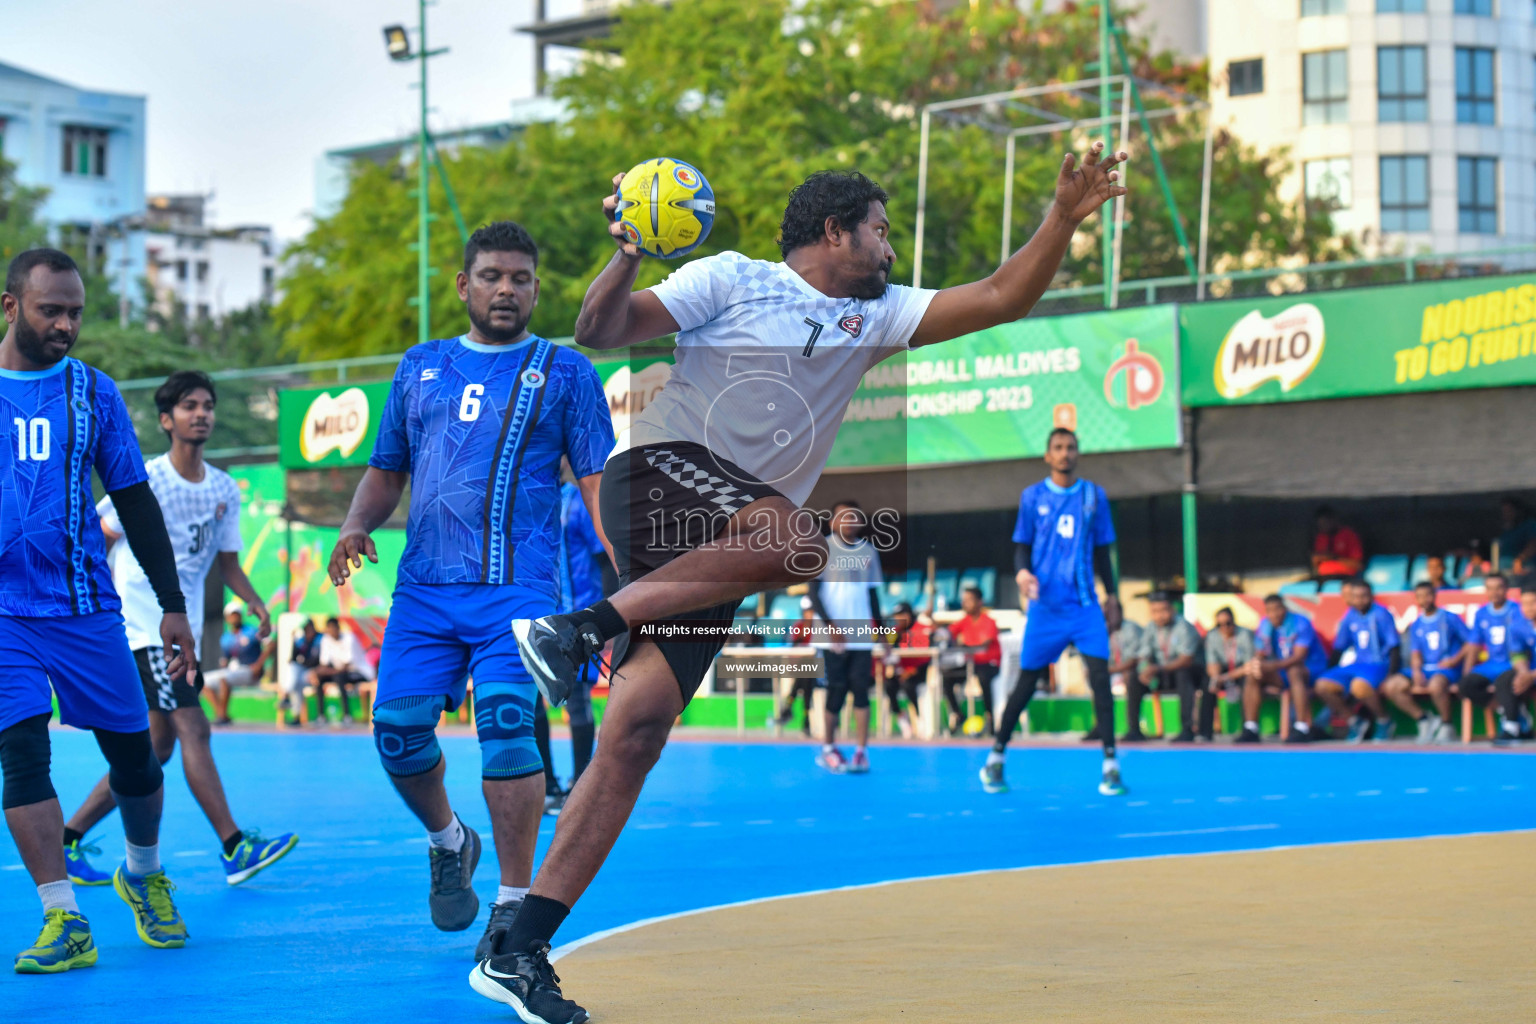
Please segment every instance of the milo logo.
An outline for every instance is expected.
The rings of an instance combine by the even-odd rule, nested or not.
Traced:
[[[1299,303],[1267,319],[1256,310],[1247,314],[1232,327],[1222,342],[1214,369],[1214,378],[1217,392],[1229,400],[1245,396],[1270,380],[1279,381],[1282,392],[1290,391],[1308,377],[1319,363],[1324,347],[1324,322],[1321,312],[1311,303]]]

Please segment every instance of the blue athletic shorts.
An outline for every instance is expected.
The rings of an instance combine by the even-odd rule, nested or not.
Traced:
[[[1495,681],[1502,675],[1511,670],[1513,666],[1509,662],[1501,660],[1490,660],[1475,664],[1469,674],[1475,674],[1490,682]]]
[[[444,696],[447,710],[455,710],[464,699],[466,681],[471,675],[478,684],[496,683],[526,686],[528,706],[532,708],[536,694],[531,675],[524,669],[510,625],[514,618],[535,618],[554,613],[554,596],[530,588],[515,585],[461,584],[401,584],[395,591],[381,650],[375,704],[410,696]]]
[[[1463,673],[1460,667],[1448,669],[1439,669],[1425,668],[1423,672],[1426,682],[1437,677],[1444,677],[1448,683],[1453,685],[1459,682]]]
[[[1035,670],[1054,664],[1069,645],[1074,646],[1081,655],[1109,660],[1109,641],[1106,623],[1099,604],[1051,606],[1035,601],[1030,606],[1026,622],[1021,651],[1021,668]]]
[[[79,728],[138,733],[148,728],[147,707],[137,665],[127,639],[123,619],[119,611],[104,611],[82,616],[36,617],[0,616],[0,730],[37,715],[51,713],[50,684],[58,700],[61,723]]]
[[[1365,679],[1373,689],[1379,689],[1389,674],[1389,666],[1385,663],[1357,663],[1336,666],[1320,674],[1317,678],[1321,680],[1330,680],[1338,683],[1348,692],[1354,679]]]

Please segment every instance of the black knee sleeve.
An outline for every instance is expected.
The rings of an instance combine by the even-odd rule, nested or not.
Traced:
[[[132,733],[120,733],[97,729],[94,733],[100,748],[109,765],[109,784],[112,794],[129,797],[146,797],[158,791],[163,784],[163,770],[154,753],[148,729]]]
[[[54,799],[57,795],[50,782],[50,742],[47,725],[52,713],[43,713],[20,721],[0,732],[0,769],[3,773],[3,795],[0,800],[6,810]]]

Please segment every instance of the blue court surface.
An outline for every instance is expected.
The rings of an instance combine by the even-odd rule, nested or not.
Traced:
[[[1121,757],[1130,794],[1117,800],[1097,796],[1097,749],[1064,746],[1015,748],[1008,763],[1012,793],[989,798],[976,780],[985,747],[876,747],[870,776],[831,777],[812,766],[814,747],[804,744],[676,742],[664,753],[625,835],[556,940],[563,943],[645,918],[764,896],[959,872],[1142,857],[1536,828],[1536,758],[1519,753],[1412,748],[1129,749]],[[225,885],[215,838],[185,786],[177,760],[168,766],[167,807],[161,849],[192,938],[182,950],[153,950],[136,939],[127,909],[107,887],[76,890],[100,948],[99,966],[58,976],[0,976],[0,1006],[5,1020],[38,1020],[65,1012],[73,1019],[131,1021],[198,1019],[313,1021],[507,1020],[510,1012],[472,993],[465,979],[497,880],[472,737],[444,736],[454,806],[489,842],[477,876],[482,915],[469,932],[441,934],[428,922],[426,838],[391,790],[365,731],[342,734],[217,734],[215,748],[236,818],[245,827],[301,833],[301,843],[287,859],[238,888]],[[7,956],[31,942],[42,920],[35,893],[8,835],[0,840],[0,948]],[[89,734],[54,731],[54,779],[67,814],[105,767]],[[121,857],[122,832],[114,814],[98,832],[106,868]],[[569,765],[569,747],[556,741],[556,764]],[[554,829],[545,818],[539,856]]]

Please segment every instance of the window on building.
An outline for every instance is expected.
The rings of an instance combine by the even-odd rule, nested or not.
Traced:
[[[1377,0],[1376,9],[1378,13],[1425,13],[1425,0]]]
[[[1496,234],[1498,229],[1497,192],[1497,159],[1489,157],[1458,157],[1458,198],[1459,230],[1468,233]]]
[[[178,260],[175,265],[176,269],[176,274],[177,280],[183,282],[187,280],[188,272],[188,264],[186,260]]]
[[[210,318],[210,306],[206,303],[198,303],[195,308],[195,319],[198,321],[208,321]]]
[[[1427,119],[1427,93],[1425,65],[1425,48],[1421,46],[1391,46],[1378,48],[1378,79],[1379,121],[1384,122],[1421,122]]]
[[[62,171],[67,174],[95,177],[105,177],[107,172],[108,131],[101,129],[81,126],[65,125],[63,131]]]
[[[1259,94],[1264,91],[1263,70],[1263,59],[1259,58],[1232,62],[1228,66],[1228,89],[1230,97]]]
[[[1415,231],[1428,231],[1429,224],[1428,158],[1422,155],[1406,156],[1383,156],[1380,161],[1381,195],[1381,230],[1394,232]]]
[[[1301,16],[1332,15],[1346,13],[1347,0],[1301,0]]]
[[[196,265],[196,280],[200,283],[206,282],[208,275],[209,265],[207,261],[199,261]]]
[[[1348,210],[1352,204],[1351,161],[1349,157],[1338,157],[1304,162],[1304,193],[1309,203],[1329,212]]]
[[[1484,16],[1491,16],[1493,12],[1493,0],[1455,0],[1453,13]]]
[[[1347,51],[1340,49],[1303,54],[1303,124],[1343,123],[1348,119]]]
[[[1486,48],[1456,47],[1455,52],[1455,68],[1457,119],[1458,123],[1493,124],[1495,120],[1494,95],[1494,51]]]

